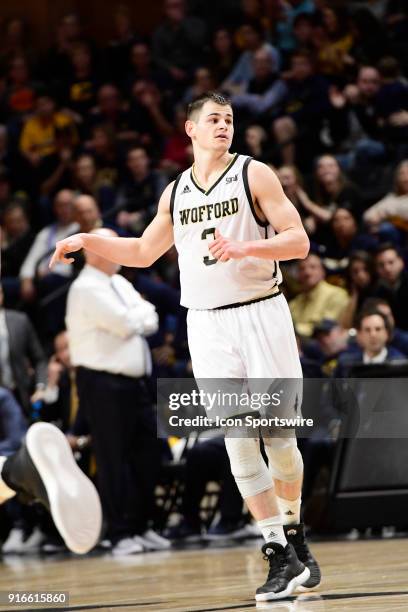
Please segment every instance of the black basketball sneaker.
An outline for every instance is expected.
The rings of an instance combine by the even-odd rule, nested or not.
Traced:
[[[261,550],[264,554],[264,559],[269,562],[269,571],[265,584],[257,589],[255,597],[256,601],[265,601],[283,599],[291,595],[296,587],[306,582],[309,578],[310,574],[309,569],[305,567],[303,563],[299,561],[291,544],[289,543],[284,547],[276,542],[265,543]]]
[[[316,587],[321,583],[321,572],[318,563],[314,558],[306,542],[304,530],[304,523],[289,525],[284,525],[284,531],[288,542],[291,543],[296,553],[298,558],[310,571],[310,576],[308,580],[297,588],[302,591],[307,591]]]
[[[94,547],[100,536],[102,521],[102,511],[98,494],[93,484],[77,465],[70,447],[63,433],[53,425],[43,422],[32,425],[28,430],[25,439],[20,449],[5,461],[1,474],[4,481],[10,488],[17,492],[23,501],[39,501],[49,510],[56,526],[69,549],[82,555]]]

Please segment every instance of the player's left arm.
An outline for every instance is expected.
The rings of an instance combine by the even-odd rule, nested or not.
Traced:
[[[223,236],[216,230],[216,240],[209,245],[209,249],[214,257],[222,261],[227,261],[231,259],[240,259],[248,256],[252,256],[265,259],[280,260],[301,259],[307,256],[310,246],[309,240],[300,218],[298,211],[286,196],[278,179],[275,174],[269,167],[262,163],[254,160],[248,165],[248,180],[254,204],[261,213],[276,231],[276,235],[265,240],[243,241],[238,241]]]

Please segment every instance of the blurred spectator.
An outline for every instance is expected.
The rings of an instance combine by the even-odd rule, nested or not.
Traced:
[[[93,156],[86,154],[82,154],[77,159],[74,164],[73,172],[72,187],[80,193],[92,196],[100,205],[100,209],[106,212],[113,206],[114,191],[112,187],[112,182],[103,178],[98,170]]]
[[[254,65],[253,60],[255,52],[259,50],[265,50],[271,58],[271,64],[276,71],[280,66],[280,57],[277,49],[269,43],[265,42],[263,28],[255,22],[248,22],[241,27],[241,32],[243,39],[243,46],[244,50],[230,73],[222,84],[222,88],[230,93],[241,93],[247,90],[250,82],[254,77]]]
[[[363,66],[359,69],[355,85],[351,83],[346,86],[342,92],[336,87],[330,88],[330,101],[334,110],[332,114],[333,128],[337,132],[341,134],[340,140],[345,148],[351,149],[348,153],[340,156],[341,163],[346,170],[355,168],[364,171],[369,163],[382,160],[386,150],[384,145],[381,141],[381,130],[376,103],[380,85],[380,76],[378,70],[371,66]]]
[[[310,168],[310,159],[320,152],[322,148],[320,133],[325,116],[327,116],[329,108],[328,91],[328,82],[322,76],[317,73],[313,58],[310,54],[304,51],[297,51],[291,57],[290,68],[287,77],[287,93],[281,117],[274,121],[274,133],[278,143],[283,144],[293,143],[290,157],[283,158],[284,164],[292,164],[296,161],[298,166]]]
[[[67,12],[61,19],[57,26],[56,38],[56,42],[49,50],[42,63],[42,70],[44,79],[58,82],[70,77],[70,57],[74,47],[82,38],[82,28],[79,17],[75,12]]]
[[[79,232],[87,233],[102,226],[102,220],[99,207],[94,197],[86,194],[80,194],[74,198],[74,220],[79,226]]]
[[[249,125],[245,131],[243,147],[243,153],[249,155],[255,159],[266,162],[268,160],[269,152],[267,149],[267,144],[268,140],[266,131],[259,125]]]
[[[187,90],[183,98],[183,103],[188,104],[203,94],[209,91],[213,91],[215,88],[215,82],[212,74],[208,67],[200,67],[195,70],[194,75],[194,80],[192,85]]]
[[[7,85],[1,103],[3,108],[3,112],[11,116],[21,117],[33,110],[35,102],[36,92],[36,84],[31,80],[29,66],[25,56],[21,55],[19,56],[14,56],[10,61],[9,65]]]
[[[408,311],[407,307],[408,301],[408,274],[405,269],[404,262],[399,252],[395,246],[391,244],[384,244],[378,248],[376,256],[376,268],[379,280],[375,293],[376,297],[381,297],[387,300],[391,307],[395,320],[396,326],[408,331]]]
[[[287,2],[274,3],[277,11],[274,16],[275,28],[279,49],[286,54],[294,50],[296,45],[296,41],[293,34],[293,27],[295,18],[299,15],[304,13],[311,14],[314,12],[315,8],[314,0],[290,0]]]
[[[20,146],[21,151],[32,165],[37,166],[43,158],[56,152],[56,129],[65,128],[71,124],[71,120],[66,114],[56,111],[56,102],[52,95],[47,93],[40,93],[36,101],[35,114],[32,118],[28,119],[24,126],[21,137]]]
[[[92,130],[92,140],[87,142],[87,148],[95,160],[98,170],[98,179],[102,182],[111,186],[116,184],[118,177],[118,158],[116,133],[110,124],[101,124],[95,126]]]
[[[310,254],[307,258],[298,263],[298,279],[300,286],[300,293],[293,299],[289,303],[290,308],[296,331],[303,336],[310,336],[313,332],[314,326],[323,319],[337,319],[348,303],[348,298],[347,293],[344,289],[331,285],[325,281],[325,272],[320,257],[314,254]]]
[[[172,178],[180,172],[188,168],[192,163],[192,148],[191,141],[185,131],[185,122],[187,118],[186,110],[184,106],[179,105],[175,109],[175,115],[174,120],[175,132],[170,136],[166,140],[162,156],[161,165],[161,169],[165,171],[168,176]]]
[[[64,81],[65,89],[63,94],[64,104],[75,113],[77,113],[76,119],[78,123],[82,123],[82,117],[93,107],[96,102],[96,94],[98,87],[98,80],[92,64],[93,60],[91,51],[88,45],[84,43],[76,43],[73,47],[70,56],[71,68],[69,77]]]
[[[138,41],[133,44],[130,50],[130,69],[125,76],[124,84],[126,92],[130,93],[134,83],[140,80],[145,81],[151,81],[155,83],[160,87],[169,87],[171,80],[161,71],[156,67],[153,61],[150,48],[146,42]]]
[[[343,312],[339,317],[339,321],[342,326],[347,329],[354,327],[355,320],[355,316],[367,298],[374,295],[375,279],[374,263],[373,258],[370,254],[364,251],[356,251],[350,255],[346,272],[346,277],[347,287],[350,297],[349,302]]]
[[[118,226],[127,230],[134,235],[141,235],[147,225],[156,213],[157,205],[161,194],[166,184],[166,180],[160,172],[151,168],[151,162],[144,148],[139,147],[130,149],[127,155],[127,165],[128,175],[124,182],[119,186],[115,203],[116,220]]]
[[[321,368],[324,375],[328,377],[332,375],[337,365],[339,356],[348,349],[350,339],[348,330],[344,328],[336,321],[332,319],[324,319],[314,326],[313,335],[313,339],[304,343],[303,350],[303,355],[318,363]]]
[[[29,250],[34,238],[30,225],[26,209],[24,205],[16,201],[9,204],[4,211],[2,218],[2,224],[0,228],[1,244],[1,273],[2,277],[17,277],[21,266]]]
[[[388,220],[401,229],[408,231],[408,160],[403,160],[397,167],[395,171],[393,191],[389,193],[378,202],[365,211],[363,216],[364,220],[370,227],[371,231],[375,231],[381,223]]]
[[[317,159],[315,174],[315,193],[314,202],[309,198],[305,192],[299,192],[301,202],[304,207],[315,219],[317,223],[324,224],[329,222],[332,218],[335,211],[338,207],[347,208],[353,211],[358,219],[361,213],[361,196],[358,190],[346,177],[342,172],[336,159],[332,156],[328,155],[324,155]]]
[[[134,139],[137,135],[131,125],[131,118],[123,103],[119,89],[114,84],[103,84],[97,92],[97,107],[88,114],[85,127],[89,135],[95,125],[108,125],[117,139],[122,140]]]
[[[217,84],[217,86],[227,78],[236,62],[238,56],[238,52],[234,44],[233,38],[230,31],[227,28],[221,27],[214,32],[210,57],[209,61],[211,71]]]
[[[323,244],[319,244],[319,253],[322,258],[326,270],[332,273],[343,274],[348,266],[350,255],[359,250],[371,252],[374,252],[378,246],[378,240],[372,235],[363,233],[359,228],[358,221],[350,208],[345,205],[340,205],[334,212],[330,222],[330,232],[328,237]]]
[[[171,136],[174,130],[171,122],[172,114],[157,86],[153,82],[140,81],[135,83],[132,89],[132,97],[131,101],[130,112],[132,119],[132,124],[136,130],[143,145],[152,145],[159,149],[161,148],[163,138]]]
[[[129,54],[134,44],[138,44],[139,40],[134,31],[129,8],[123,4],[119,4],[115,9],[113,17],[114,37],[109,43],[107,50],[107,57],[110,75],[118,85],[123,82],[128,66],[129,58]]]
[[[77,380],[80,405],[90,425],[98,472],[99,489],[108,524],[108,534],[113,544],[113,554],[124,555],[139,552],[150,547],[167,548],[170,543],[149,530],[148,520],[151,516],[154,502],[154,490],[157,479],[160,459],[154,414],[146,382],[151,370],[151,358],[144,337],[157,330],[157,317],[154,307],[143,299],[123,277],[117,274],[118,266],[87,251],[86,256],[87,264],[70,289],[66,318],[72,363],[77,369]],[[111,230],[99,229],[98,233],[115,236]]]
[[[391,328],[387,319],[379,310],[367,310],[362,312],[357,321],[357,341],[359,349],[354,348],[345,352],[339,356],[336,372],[337,377],[347,377],[351,368],[356,365],[361,364],[375,364],[401,360],[405,359],[404,355],[396,349],[389,345],[391,334]]]
[[[378,64],[378,69],[382,79],[382,83],[376,101],[376,107],[378,115],[384,125],[385,135],[389,142],[398,147],[397,151],[401,151],[402,154],[407,153],[408,129],[408,85],[401,76],[399,62],[393,57],[383,57]]]
[[[253,77],[249,82],[243,93],[232,95],[232,103],[234,107],[245,109],[255,116],[265,113],[267,110],[269,115],[277,114],[287,94],[287,88],[285,82],[278,77],[277,68],[271,55],[264,47],[253,53]]]
[[[322,74],[330,78],[338,77],[342,76],[347,65],[354,64],[354,61],[348,53],[352,47],[353,39],[348,27],[348,18],[346,9],[327,6],[322,9],[322,25],[315,25],[313,33],[313,43],[316,48],[318,69]]]
[[[22,56],[30,57],[33,62],[36,56],[34,49],[30,46],[29,37],[29,32],[27,24],[23,18],[19,17],[12,17],[5,21],[4,27],[4,31],[2,32],[0,52],[0,60],[3,65],[8,63],[16,56]]]
[[[293,34],[295,38],[296,45],[296,49],[311,52],[313,51],[313,39],[314,33],[313,26],[315,21],[313,15],[309,13],[299,13],[295,18],[293,22]]]
[[[30,415],[30,402],[34,402],[41,397],[46,381],[46,361],[36,333],[27,316],[23,313],[3,308],[3,291],[0,287],[0,375],[1,385],[11,391],[23,408],[26,415]]]
[[[384,23],[379,21],[368,9],[360,9],[353,13],[350,24],[350,28],[353,38],[353,45],[349,53],[359,66],[376,64],[382,56],[389,54],[390,48],[390,43]]]
[[[391,330],[390,341],[390,345],[408,357],[408,331],[405,331],[395,326],[395,320],[390,305],[385,299],[372,297],[366,299],[362,306],[362,311],[369,311],[375,309],[382,313],[387,319]]]
[[[69,190],[61,190],[55,197],[53,207],[55,222],[43,228],[37,235],[20,269],[21,294],[24,301],[31,301],[35,299],[36,293],[36,284],[40,295],[44,294],[45,284],[47,289],[46,293],[51,291],[72,275],[72,269],[68,266],[62,265],[56,266],[51,272],[48,266],[52,252],[56,242],[78,231],[78,226],[73,219],[73,192]]]
[[[158,67],[168,73],[175,82],[179,84],[186,83],[194,70],[200,63],[203,55],[206,33],[205,23],[196,17],[187,16],[185,0],[164,0],[165,21],[157,27],[153,34],[152,42],[153,56]]]

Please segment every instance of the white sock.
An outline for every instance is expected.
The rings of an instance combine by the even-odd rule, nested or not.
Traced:
[[[257,522],[257,524],[261,531],[265,542],[274,542],[280,544],[284,547],[286,547],[287,543],[283,528],[281,515],[277,515]]]
[[[0,503],[2,503],[14,496],[15,496],[16,492],[8,487],[4,481],[2,480],[1,475],[2,469],[7,457],[0,457]]]
[[[281,498],[277,496],[276,497],[279,509],[282,515],[284,525],[293,524],[300,524],[300,519],[301,498],[300,496],[295,500],[289,500]]]

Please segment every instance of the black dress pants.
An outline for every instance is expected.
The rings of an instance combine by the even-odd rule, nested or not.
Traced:
[[[124,537],[143,533],[153,515],[154,503],[154,492],[160,468],[160,448],[156,432],[156,422],[150,394],[144,378],[135,378],[78,367],[77,372],[77,384],[80,404],[88,421],[97,465],[97,482],[108,529],[108,535],[113,543]]]

